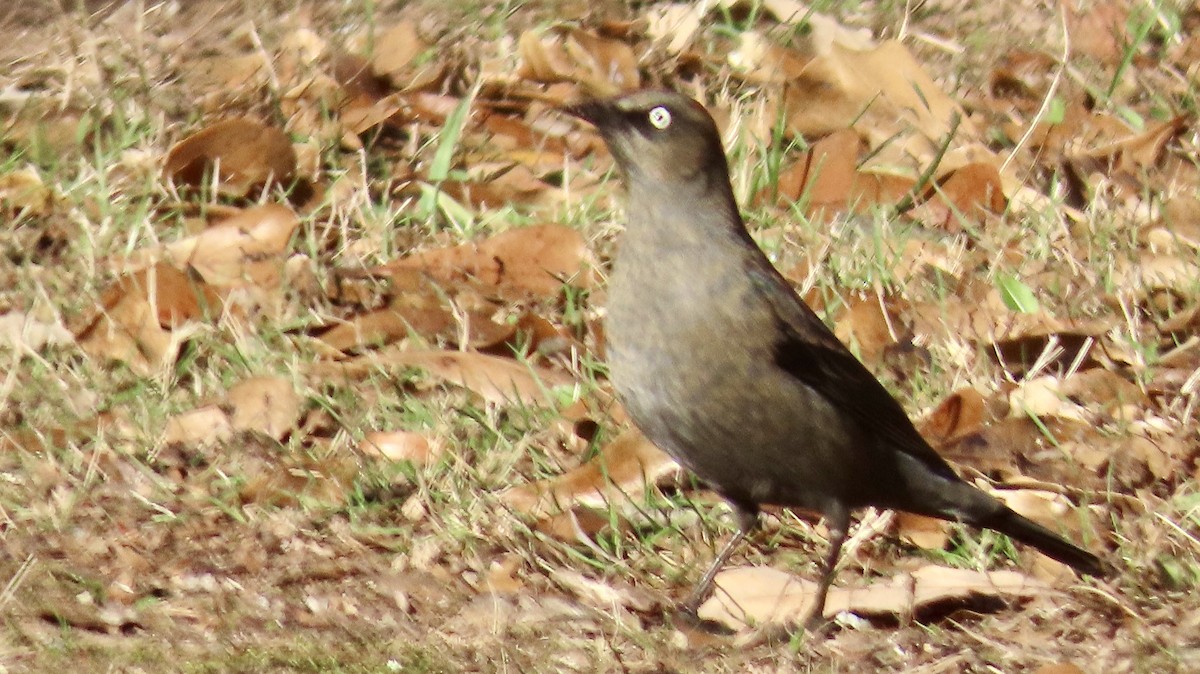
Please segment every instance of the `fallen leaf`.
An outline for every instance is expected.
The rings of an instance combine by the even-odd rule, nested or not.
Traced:
[[[1032,478],[1051,485],[1069,485],[1080,490],[1109,491],[1112,487],[1104,469],[1115,448],[1116,439],[1107,437],[1093,424],[1055,416],[1035,420],[1015,409],[1014,414],[959,437],[939,449],[940,455],[956,464],[969,467],[1001,483],[1027,478]],[[1125,475],[1120,470],[1112,477],[1118,483],[1125,482]]]
[[[1070,157],[1080,174],[1085,175],[1098,172],[1106,175],[1132,193],[1138,193],[1142,188],[1148,172],[1164,165],[1168,155],[1168,144],[1189,128],[1190,124],[1186,116],[1181,115],[1154,125],[1139,133],[1123,126],[1117,131],[1118,137],[1113,140],[1102,139],[1090,148],[1074,153]],[[1114,121],[1114,126],[1121,123]]]
[[[202,55],[182,60],[183,79],[197,91],[207,92],[211,100],[206,101],[204,105],[205,109],[216,109],[218,101],[243,96],[248,97],[254,94],[259,87],[267,82],[269,69],[261,52],[227,55],[222,54],[206,56]]]
[[[550,391],[557,387],[573,385],[573,380],[561,371],[524,364],[511,359],[471,352],[431,350],[417,350],[409,351],[390,348],[343,361],[314,363],[307,369],[314,376],[329,376],[362,377],[381,368],[412,367],[422,369],[435,378],[470,390],[491,404],[522,404],[532,406],[548,406],[555,400]]]
[[[177,266],[186,266],[196,271],[208,283],[221,286],[256,285],[278,284],[281,278],[280,270],[290,237],[299,225],[299,219],[289,207],[278,204],[268,204],[250,208],[207,228],[198,234],[165,246],[162,251],[162,257]],[[137,259],[154,258],[159,254],[155,251],[146,251]]]
[[[577,82],[594,95],[610,95],[639,88],[640,81],[637,60],[629,46],[621,41],[602,37],[578,28],[567,27],[549,31],[525,31],[517,41],[522,61],[518,76],[538,82],[549,83],[565,81]]]
[[[0,314],[0,345],[17,352],[27,352],[36,353],[48,345],[63,345],[72,343],[75,337],[57,320],[44,320],[34,315],[18,311],[10,311]]]
[[[711,0],[700,0],[692,2],[661,3],[648,9],[646,15],[647,35],[653,40],[660,42],[668,53],[677,54],[683,51],[691,42],[699,31],[707,13],[715,3]]]
[[[1130,38],[1126,29],[1130,19],[1129,6],[1125,0],[1087,0],[1081,3],[1077,0],[1065,0],[1066,17],[1068,34],[1073,51],[1096,59],[1103,63],[1114,65],[1118,63],[1124,55]]]
[[[1084,670],[1073,664],[1067,663],[1058,663],[1045,665],[1037,669],[1033,674],[1085,674]]]
[[[846,612],[868,617],[902,617],[929,613],[946,604],[959,604],[983,598],[1017,600],[1028,599],[1046,592],[1046,586],[1035,579],[1013,571],[981,572],[930,565],[910,573],[899,574],[886,581],[860,587],[831,587],[822,615],[829,619]],[[701,606],[698,612],[701,618],[716,621],[734,630],[767,625],[791,625],[805,616],[815,597],[816,583],[774,569],[758,567],[730,568],[716,575],[714,595]]]
[[[431,290],[427,293],[406,293],[396,296],[388,307],[355,315],[322,332],[318,337],[323,343],[344,353],[350,353],[365,347],[377,347],[393,343],[412,336],[436,342],[447,342],[462,347],[483,348],[499,344],[510,338],[517,329],[516,325],[495,323],[491,318],[492,311],[454,309],[446,306],[444,295]]]
[[[490,565],[483,584],[487,592],[493,594],[506,594],[511,595],[520,592],[525,588],[525,584],[518,574],[524,559],[517,553],[508,553],[493,561]]]
[[[502,297],[512,299],[557,297],[565,282],[588,288],[592,282],[590,252],[581,233],[561,225],[545,224],[505,231],[481,242],[419,252],[384,266],[383,270],[419,269],[440,283],[451,285],[472,282],[488,287]]]
[[[625,431],[605,447],[590,461],[556,477],[507,490],[501,499],[516,510],[536,517],[545,517],[561,511],[571,511],[577,506],[600,508],[639,497],[645,488],[669,475],[676,475],[680,469],[677,463],[635,429]]]
[[[283,131],[248,118],[232,118],[215,123],[196,132],[176,144],[168,154],[163,174],[167,179],[192,188],[202,188],[209,172],[216,171],[216,187],[220,192],[234,196],[242,196],[271,183],[288,184],[296,174],[297,158],[289,139]]]
[[[834,328],[835,335],[845,344],[857,349],[860,359],[869,364],[879,361],[887,347],[907,338],[910,332],[902,317],[908,304],[899,298],[883,298],[882,306],[878,295],[870,295],[865,297],[851,297],[846,301],[847,308],[836,320]]]
[[[550,569],[550,579],[579,597],[587,604],[605,610],[612,610],[615,606],[640,612],[650,611],[657,603],[647,591],[623,583],[611,581],[605,582],[593,579],[573,570],[562,568]]]
[[[150,375],[175,360],[179,348],[190,334],[190,325],[219,316],[222,310],[222,301],[217,292],[202,281],[192,279],[177,269],[161,263],[120,278],[105,291],[100,301],[101,308],[75,331],[76,340],[84,351],[95,357],[109,358],[126,362],[139,374]]]
[[[898,154],[930,158],[950,131],[955,117],[960,118],[959,139],[975,139],[977,133],[970,121],[961,121],[965,116],[960,106],[946,95],[904,45],[896,41],[888,41],[868,50],[851,49],[834,41],[810,62],[801,76],[789,81],[784,91],[786,121],[793,132],[807,137],[820,136],[846,127],[852,122],[866,133],[871,147],[886,146],[890,136],[903,130],[903,125],[910,125],[920,134],[909,134],[906,143],[890,143]]]
[[[428,49],[428,45],[418,36],[416,25],[411,21],[403,21],[380,32],[374,39],[375,48],[371,58],[370,64],[374,73],[388,79],[395,88],[404,88],[407,84],[407,68],[414,59]]]
[[[935,448],[944,446],[980,429],[986,417],[986,403],[984,395],[972,388],[956,391],[941,402],[919,425],[920,434]]]
[[[782,171],[776,183],[760,192],[756,198],[760,203],[776,198],[785,206],[795,202],[802,204],[810,217],[830,218],[844,212],[858,213],[867,212],[882,204],[892,204],[909,193],[916,181],[911,178],[883,173],[858,170],[857,164],[863,145],[857,132],[851,129],[841,129],[817,141],[809,152],[803,154],[790,166]]]
[[[0,206],[4,207],[10,215],[23,214],[35,216],[44,215],[51,205],[53,198],[53,191],[42,180],[37,171],[32,168],[12,170],[0,175]]]
[[[746,31],[738,36],[737,48],[729,53],[728,59],[731,66],[742,75],[745,80],[757,84],[781,84],[793,78],[800,77],[811,58],[797,51],[777,44],[757,31]]]
[[[300,419],[302,400],[289,379],[275,376],[260,376],[244,380],[231,387],[226,396],[226,403],[231,412],[231,423],[234,430],[258,432],[281,442],[296,426]]]
[[[1188,249],[1194,252],[1200,250],[1200,199],[1189,195],[1175,195],[1164,204],[1162,217],[1139,230],[1139,240],[1150,248],[1150,252],[1161,254],[1179,254]]]
[[[809,212],[815,212],[823,207],[843,210],[847,205],[857,173],[857,161],[862,149],[862,143],[857,133],[851,129],[845,128],[837,130],[818,141],[790,167],[782,171],[775,185],[768,188],[776,191],[779,198],[794,201],[806,200]]]
[[[168,445],[178,443],[194,447],[204,447],[227,440],[232,437],[233,431],[228,415],[217,405],[208,405],[169,417],[166,422],[161,441]]]
[[[950,531],[950,524],[939,519],[898,511],[896,515],[896,526],[897,534],[904,540],[919,548],[927,550],[940,550],[944,549],[949,539]]]
[[[1009,393],[1009,404],[1013,410],[1039,417],[1056,417],[1090,423],[1092,417],[1089,410],[1071,400],[1061,392],[1060,378],[1048,375],[1023,381]]]
[[[1200,280],[1200,264],[1194,254],[1182,255],[1159,255],[1143,250],[1134,261],[1119,261],[1114,282],[1124,295],[1143,296],[1153,291],[1168,290],[1185,296],[1194,292]]]
[[[422,433],[407,431],[376,431],[365,434],[359,446],[360,450],[368,454],[375,454],[392,461],[407,461],[417,465],[426,465],[440,456],[444,451],[443,443],[436,437],[431,437]]]
[[[988,215],[994,216],[1003,213],[1007,205],[1000,175],[996,166],[990,163],[971,163],[961,167],[940,178],[936,186],[927,191],[921,203],[908,212],[908,216],[928,227],[941,229],[953,233],[976,228],[984,224]]]

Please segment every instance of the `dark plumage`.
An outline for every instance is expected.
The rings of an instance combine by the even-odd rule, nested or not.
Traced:
[[[747,232],[734,199],[718,130],[702,105],[670,91],[644,91],[612,99],[586,101],[570,111],[597,126],[624,175],[628,195],[627,224],[612,271],[608,295],[607,350],[612,383],[635,423],[651,440],[722,493],[736,512],[740,531],[722,550],[686,605],[693,612],[709,592],[713,578],[742,538],[756,526],[760,504],[798,507],[822,513],[830,530],[830,546],[811,619],[818,621],[853,509],[869,506],[895,509],[997,530],[1087,574],[1101,576],[1106,571],[1097,557],[1024,517],[959,478],[914,428],[903,408],[806,305],[764,255]]]

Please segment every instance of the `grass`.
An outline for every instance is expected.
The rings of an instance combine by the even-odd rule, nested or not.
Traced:
[[[368,269],[417,248],[453,243],[550,219],[580,229],[601,262],[611,257],[622,214],[614,173],[599,188],[542,211],[518,205],[480,212],[433,190],[411,199],[394,198],[396,162],[382,141],[359,153],[314,134],[324,174],[350,198],[329,197],[303,220],[288,253],[307,255],[317,289],[290,288],[283,313],[213,320],[191,337],[179,359],[149,377],[62,344],[0,355],[17,366],[0,378],[0,415],[5,439],[31,433],[47,439],[0,452],[0,608],[5,609],[0,665],[8,671],[374,672],[511,671],[908,671],[925,667],[969,671],[1037,666],[1052,660],[1109,664],[1114,671],[1195,670],[1200,645],[1188,637],[1200,575],[1200,498],[1187,477],[1149,481],[1117,498],[1096,495],[1119,540],[1111,555],[1128,569],[1113,585],[1073,589],[1059,604],[986,612],[957,611],[944,621],[841,632],[826,641],[797,635],[787,644],[704,640],[674,625],[662,607],[685,595],[731,532],[728,508],[692,483],[653,489],[596,513],[602,525],[587,542],[564,541],[507,509],[504,488],[562,474],[617,434],[608,418],[581,453],[552,409],[493,406],[414,371],[376,370],[362,380],[312,380],[301,373],[317,356],[305,329],[345,316],[346,306],[331,298],[343,270]],[[193,23],[155,13],[138,43],[116,26],[76,13],[45,29],[101,39],[105,49],[94,58],[51,40],[30,43],[47,53],[11,59],[13,80],[67,107],[23,108],[15,116],[42,119],[29,140],[0,140],[0,175],[30,165],[58,196],[48,213],[2,213],[0,307],[67,323],[88,313],[129,254],[194,233],[196,212],[258,200],[173,193],[162,184],[156,163],[173,142],[217,115],[177,77],[175,55],[222,48],[238,24],[251,21],[269,51],[302,26],[295,13],[243,6],[237,17]],[[1130,215],[1097,189],[1083,224],[1064,221],[1059,200],[1005,214],[959,239],[876,217],[827,223],[804,217],[801,209],[747,208],[748,219],[781,269],[808,261],[825,316],[833,320],[851,294],[880,290],[935,313],[962,292],[957,277],[988,285],[1001,273],[1017,281],[1056,317],[1112,316],[1103,294],[1123,290],[1120,270],[1142,250]],[[205,447],[167,446],[160,439],[166,419],[216,400],[245,377],[274,373],[290,378],[302,396],[302,425],[280,440],[243,432]],[[981,347],[953,335],[922,343],[932,363],[888,382],[912,412],[928,408],[965,384],[1000,397],[1021,372],[1007,372]],[[1034,555],[1001,537],[971,531],[945,551],[919,551],[894,538],[876,537],[837,577],[845,586],[931,560],[957,567],[1009,567]],[[1153,40],[1169,42],[1179,34],[1168,7],[1136,18],[1134,37],[1113,73],[1079,75],[1112,106],[1152,117],[1167,109],[1195,109],[1194,99],[1172,100],[1156,91],[1131,94],[1120,85]],[[773,515],[734,560],[812,576],[825,543],[818,527],[785,511]],[[736,192],[745,205],[808,146],[777,123],[766,142],[735,128],[730,150]],[[963,38],[963,55],[925,54],[963,84],[985,80],[988,70],[971,59],[993,58],[1003,47],[978,12],[946,17],[920,10],[908,17],[911,26]],[[415,123],[405,129],[413,163],[434,165],[430,181],[460,178],[455,161],[470,136],[464,105],[439,128]],[[517,3],[479,3],[451,24],[460,38],[481,22],[486,40],[462,38],[456,48],[483,51],[549,18]],[[1161,371],[1161,345],[1149,312],[1131,305],[1113,332],[1137,362],[1118,362],[1117,370],[1148,391]],[[396,428],[441,437],[450,450],[430,465],[377,461],[358,446],[366,431]],[[395,21],[392,4],[363,2],[344,12],[317,6],[307,29],[332,41]],[[565,283],[562,297],[538,309],[583,341],[602,317],[603,290]],[[651,610],[594,606],[554,575],[565,570],[655,599]],[[595,398],[606,376],[602,359],[589,350],[562,357],[580,388],[556,393],[559,403]],[[749,116],[756,93],[710,70],[701,72],[716,106]],[[954,270],[907,275],[899,265],[909,246],[942,245]],[[723,13],[708,40],[760,29],[764,10],[755,3],[747,13]],[[512,559],[514,592],[492,596],[484,592],[492,573]],[[1175,401],[1159,401],[1139,411],[1174,419],[1195,396],[1194,386]],[[249,98],[281,122],[281,93],[268,87]],[[564,159],[565,171],[594,171],[599,159]],[[1130,434],[1129,420],[1100,421],[1113,438]],[[456,96],[470,89],[467,69],[447,85]],[[880,10],[889,21],[908,9],[896,1]],[[98,434],[94,417],[104,412],[117,419]],[[1069,278],[1045,273],[1063,265],[1075,271]],[[1150,114],[1139,103],[1141,94],[1155,99]]]

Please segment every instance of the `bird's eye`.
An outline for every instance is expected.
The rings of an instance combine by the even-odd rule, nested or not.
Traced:
[[[648,118],[651,125],[660,130],[666,129],[670,125],[672,120],[670,111],[665,107],[659,106],[649,110]]]

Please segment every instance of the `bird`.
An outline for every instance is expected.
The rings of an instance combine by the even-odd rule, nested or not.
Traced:
[[[825,520],[829,540],[813,601],[799,623],[813,629],[824,623],[824,607],[853,511],[867,507],[897,510],[1001,532],[1090,577],[1108,576],[1106,565],[1097,557],[1029,519],[962,479],[918,432],[902,406],[810,308],[757,245],[743,222],[731,185],[728,164],[717,126],[703,105],[676,91],[652,89],[603,98],[586,97],[566,105],[564,110],[596,127],[622,176],[626,194],[625,223],[609,275],[605,323],[605,347],[610,383],[634,424],[652,442],[709,485],[730,504],[738,527],[680,608],[693,618],[711,591],[714,580],[742,540],[756,529],[763,504],[818,512]]]

